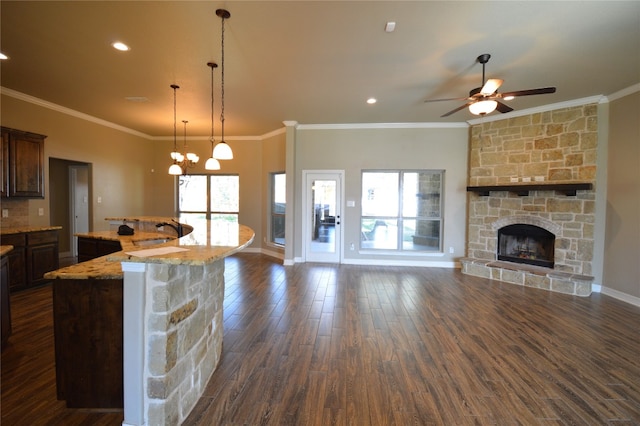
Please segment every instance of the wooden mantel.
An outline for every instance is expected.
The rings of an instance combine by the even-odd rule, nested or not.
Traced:
[[[517,195],[524,196],[528,195],[530,191],[556,191],[561,192],[568,196],[575,196],[577,190],[591,190],[593,187],[592,183],[579,182],[573,183],[548,183],[535,182],[533,183],[523,183],[507,185],[472,186],[467,187],[467,192],[474,192],[481,196],[488,196],[493,191],[506,191],[516,193]]]

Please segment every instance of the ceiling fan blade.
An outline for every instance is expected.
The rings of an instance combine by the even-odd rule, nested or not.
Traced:
[[[427,103],[432,102],[451,101],[455,101],[453,100],[459,101],[466,100],[469,98],[465,97],[461,97],[457,98],[451,98],[433,99],[426,100],[423,102]]]
[[[509,106],[498,101],[497,100],[497,105],[496,109],[501,113],[507,113],[514,110]]]
[[[443,118],[452,115],[452,114],[461,110],[475,102],[469,102],[465,104],[464,104],[461,106],[448,112],[441,116],[441,118]]]
[[[525,90],[509,92],[501,93],[500,97],[504,98],[512,96],[512,97],[532,95],[546,94],[555,93],[557,89],[554,87],[545,87],[547,88],[542,88]]]
[[[480,92],[483,95],[488,96],[492,94],[502,85],[503,81],[502,79],[490,79],[485,82]]]

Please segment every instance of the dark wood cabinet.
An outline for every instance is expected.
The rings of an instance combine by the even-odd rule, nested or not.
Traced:
[[[1,134],[1,142],[0,165],[0,197],[4,198],[8,197],[9,191],[9,133],[5,131],[3,127]]]
[[[59,268],[59,246],[57,230],[40,231],[2,235],[2,245],[11,245],[15,248],[7,256],[8,260],[9,276],[9,288],[11,292],[21,290],[42,284],[50,280],[44,279],[44,274]]]
[[[22,289],[27,287],[27,283],[26,254],[26,234],[23,233],[16,234],[2,235],[1,239],[3,245],[11,245],[15,248],[7,255],[8,263],[8,267],[11,272],[9,276],[9,287],[10,291]]]
[[[2,160],[1,164],[2,172],[0,196],[5,197],[44,198],[44,141],[46,136],[38,134],[2,127]]]
[[[82,262],[86,261],[122,250],[121,246],[119,241],[97,239],[93,238],[78,237],[78,262]]]
[[[0,311],[1,341],[2,349],[4,349],[7,341],[12,332],[10,306],[9,279],[8,256],[2,256],[0,259]]]
[[[59,268],[59,254],[58,231],[45,231],[41,232],[27,233],[26,261],[27,279],[29,286],[36,286],[48,281],[44,278],[44,274]]]
[[[53,305],[55,345],[57,398],[65,401],[68,408],[110,409],[123,407],[123,279],[117,279],[55,279],[53,283]]]

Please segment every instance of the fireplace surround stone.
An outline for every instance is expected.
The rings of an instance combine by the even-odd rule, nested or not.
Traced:
[[[472,125],[470,130],[469,183],[471,187],[496,187],[496,191],[468,192],[467,257],[461,260],[462,272],[511,283],[565,293],[586,296],[591,293],[595,214],[595,184],[597,133],[597,105],[591,104]],[[553,268],[499,261],[497,257],[497,230],[504,226],[517,223],[532,224],[555,234]],[[544,188],[545,184],[574,184],[578,182],[591,184],[588,189],[576,190],[575,195]],[[501,189],[506,185],[533,181],[541,187],[521,193]]]

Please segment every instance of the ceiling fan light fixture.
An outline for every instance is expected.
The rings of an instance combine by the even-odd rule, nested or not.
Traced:
[[[472,114],[477,115],[484,115],[493,112],[497,106],[497,102],[494,100],[485,100],[477,102],[469,105],[469,110]]]
[[[515,99],[515,96],[511,95],[510,96],[506,96],[502,98],[503,100],[508,101]]]

